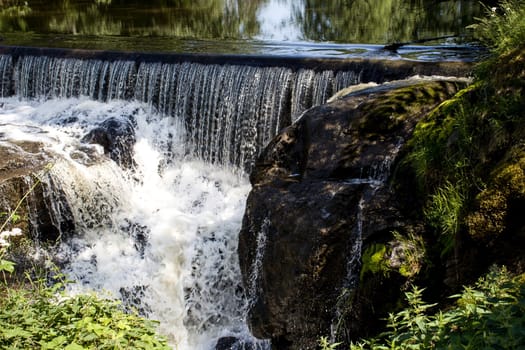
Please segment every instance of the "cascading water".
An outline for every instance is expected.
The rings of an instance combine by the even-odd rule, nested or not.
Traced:
[[[249,336],[243,320],[246,301],[240,281],[236,250],[236,242],[249,185],[244,178],[196,159],[185,159],[181,139],[183,129],[172,119],[152,114],[144,103],[117,101],[104,103],[83,99],[65,99],[43,102],[26,102],[4,98],[1,119],[11,139],[33,139],[40,134],[45,145],[61,156],[54,164],[44,180],[48,189],[59,188],[63,190],[75,225],[75,234],[63,233],[62,243],[55,253],[67,276],[78,282],[71,287],[71,292],[106,291],[150,317],[161,321],[160,331],[170,337],[170,342],[176,349],[211,349],[220,336],[233,336],[243,339]],[[108,117],[132,118],[136,121],[135,167],[134,171],[124,171],[95,149],[93,154],[84,151],[79,139],[87,130]],[[174,155],[170,165],[166,164],[166,154]],[[171,143],[163,142],[169,136]]]
[[[183,121],[187,146],[185,151],[207,162],[220,165],[231,165],[249,171],[262,148],[285,126],[290,124],[306,109],[323,102],[336,90],[342,87],[358,83],[360,78],[359,74],[352,71],[340,71],[335,74],[331,71],[302,70],[295,72],[288,68],[278,67],[258,67],[234,65],[201,64],[188,62],[176,63],[136,63],[132,61],[106,61],[95,59],[80,59],[39,56],[21,56],[14,60],[10,55],[0,55],[0,77],[7,77],[0,81],[2,96],[13,94],[24,98],[37,99],[62,98],[85,96],[101,101],[117,99],[135,99],[148,103],[160,114],[174,117]]]
[[[266,218],[257,234],[256,245],[256,253],[251,270],[250,275],[250,279],[247,288],[247,295],[250,303],[254,305],[257,301],[257,290],[259,287],[259,280],[261,273],[264,256],[266,248],[266,241],[268,233],[268,228],[269,222],[267,218]]]
[[[358,203],[356,213],[356,223],[354,229],[354,238],[349,250],[348,259],[346,263],[346,277],[343,282],[341,294],[337,303],[335,313],[331,327],[331,341],[336,342],[341,335],[339,332],[341,331],[339,323],[342,319],[348,302],[351,300],[353,291],[358,287],[361,268],[364,223],[366,219],[367,199],[373,196],[382,187],[387,183],[393,161],[399,152],[404,141],[401,137],[391,150],[385,153],[384,158],[379,162],[371,164],[369,169],[362,169],[362,177],[349,179],[343,182],[352,185],[365,185]]]
[[[0,97],[5,97],[11,95],[11,90],[10,92],[12,77],[12,57],[7,55],[0,55]]]
[[[372,164],[370,168],[366,171],[367,175],[360,178],[355,178],[344,181],[347,183],[359,185],[363,184],[367,186],[363,192],[357,207],[356,222],[356,238],[351,250],[350,258],[347,264],[348,275],[344,287],[351,289],[357,287],[358,277],[357,273],[360,269],[362,247],[363,225],[365,220],[364,213],[366,206],[365,196],[371,197],[380,187],[385,186],[390,174],[390,169],[393,161],[396,157],[404,141],[403,139],[399,139],[395,145],[384,157],[380,162]]]
[[[177,349],[212,349],[220,337],[235,337],[238,348],[265,349],[268,343],[251,339],[244,318],[249,301],[241,283],[237,252],[237,238],[250,186],[243,171],[251,168],[258,153],[277,132],[313,104],[322,102],[337,88],[357,82],[359,76],[351,72],[317,72],[305,69],[298,73],[288,68],[198,64],[194,63],[143,63],[29,56],[13,57],[0,54],[0,76],[2,139],[37,140],[56,155],[51,169],[43,180],[52,199],[54,190],[60,189],[61,195],[53,204],[54,221],[59,229],[62,219],[74,223],[74,232],[61,232],[62,242],[54,253],[67,276],[76,281],[70,292],[105,291],[152,318],[160,321],[160,329]],[[102,146],[86,143],[85,135],[108,120],[133,125],[132,165],[122,166],[105,155]]]

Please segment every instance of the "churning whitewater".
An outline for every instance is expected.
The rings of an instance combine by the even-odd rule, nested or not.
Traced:
[[[157,63],[123,60],[84,59],[8,54],[0,56],[0,121],[2,128],[0,141],[24,140],[41,143],[53,167],[42,179],[52,214],[51,221],[61,237],[59,245],[52,254],[69,278],[77,282],[71,288],[72,293],[91,291],[110,294],[149,317],[160,321],[161,332],[168,336],[174,349],[211,350],[221,337],[229,344],[236,338],[235,349],[267,349],[268,342],[253,340],[244,321],[250,292],[243,289],[237,253],[237,242],[246,200],[250,187],[245,174],[251,170],[259,153],[282,128],[293,123],[307,108],[324,102],[333,92],[360,81],[361,72],[301,69],[295,71],[290,68],[223,64],[175,63]],[[258,261],[253,267],[255,277],[248,289],[257,287]]]
[[[237,255],[237,235],[240,228],[247,194],[251,187],[241,171],[200,161],[187,150],[184,127],[174,118],[161,117],[148,105],[141,102],[116,100],[101,102],[85,98],[65,98],[42,101],[26,101],[13,97],[1,99],[0,118],[3,140],[25,140],[42,142],[44,150],[52,154],[52,169],[42,178],[49,196],[57,196],[53,189],[61,188],[61,197],[54,200],[55,221],[64,220],[64,215],[70,215],[75,227],[74,232],[62,232],[61,243],[53,253],[68,278],[77,282],[69,287],[71,293],[94,291],[122,299],[125,305],[135,308],[150,318],[160,320],[160,332],[168,336],[174,349],[212,349],[219,338],[229,335],[253,343],[243,319],[247,301],[242,287]],[[132,124],[135,135],[131,150],[132,164],[124,168],[105,155],[102,146],[81,141],[84,136],[107,119]],[[67,214],[63,207],[66,202],[70,210]],[[266,348],[265,343],[258,343],[257,348]]]

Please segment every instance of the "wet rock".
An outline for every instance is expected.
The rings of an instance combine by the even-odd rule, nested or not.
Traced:
[[[24,235],[32,240],[54,244],[63,234],[71,233],[74,229],[71,213],[61,190],[53,187],[53,182],[47,175],[53,163],[57,160],[58,156],[47,151],[42,143],[29,141],[17,141],[2,139],[0,143],[0,211],[3,215],[0,218],[2,224],[7,221],[8,216],[16,210],[16,220],[7,223],[5,228],[17,227],[21,229]],[[17,260],[18,266],[22,267],[25,262]],[[21,254],[20,259],[28,259]],[[56,214],[58,209],[61,215]]]
[[[39,142],[21,141],[11,141],[0,137],[0,181],[4,181],[32,172],[38,171],[52,161],[52,156],[46,152],[43,151],[43,144]]]
[[[150,235],[150,229],[146,225],[142,225],[139,223],[130,221],[129,219],[125,219],[123,225],[121,225],[121,231],[126,232],[133,238],[134,244],[135,249],[140,253],[141,257],[144,257],[145,250],[149,243],[148,239]]]
[[[215,345],[215,350],[229,350],[233,349],[233,348],[238,341],[239,340],[235,337],[223,337],[218,340],[216,346]]]
[[[134,166],[133,155],[133,146],[135,142],[135,135],[133,121],[129,119],[119,118],[108,118],[82,138],[82,142],[87,143],[95,143],[100,145],[104,148],[104,153],[121,166],[125,168],[130,168]]]
[[[360,250],[376,241],[383,241],[394,230],[410,230],[417,224],[405,216],[407,204],[403,202],[404,196],[397,193],[400,189],[388,185],[391,171],[403,150],[404,143],[410,136],[417,121],[434,107],[463,87],[464,83],[453,81],[434,81],[404,84],[387,89],[380,87],[359,91],[308,111],[294,124],[281,132],[266,148],[257,162],[250,178],[253,187],[248,199],[239,240],[239,253],[244,285],[252,302],[248,322],[254,335],[260,338],[270,338],[274,349],[315,349],[320,336],[329,335],[333,326],[342,321],[351,324],[354,338],[366,333],[367,328],[374,327],[370,322],[379,316],[373,306],[383,301],[396,299],[402,279],[387,281],[394,283],[391,288],[384,289],[385,279],[372,278],[364,282],[359,282]],[[359,288],[374,292],[367,298]],[[342,314],[343,309],[352,310]]]
[[[226,337],[223,337],[218,340],[215,347],[215,350],[262,350],[264,349],[254,342],[245,340],[237,337],[230,336]]]

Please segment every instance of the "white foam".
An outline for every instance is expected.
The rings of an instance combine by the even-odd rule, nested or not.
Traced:
[[[237,257],[237,234],[240,228],[246,197],[250,187],[247,179],[231,171],[185,157],[184,132],[173,118],[162,118],[150,111],[148,106],[139,102],[114,101],[103,103],[80,98],[52,100],[44,102],[23,101],[8,97],[0,111],[1,139],[37,140],[61,156],[48,175],[63,188],[77,229],[74,236],[63,241],[58,256],[66,264],[65,273],[78,283],[71,286],[71,293],[94,291],[120,297],[152,318],[160,321],[160,331],[168,336],[175,349],[210,349],[220,336],[231,335],[246,337],[248,332],[244,323],[245,298],[240,287],[240,274]],[[71,154],[82,151],[81,137],[96,125],[109,117],[134,119],[136,123],[136,143],[134,149],[135,170],[126,172],[106,158],[90,163],[80,161]]]

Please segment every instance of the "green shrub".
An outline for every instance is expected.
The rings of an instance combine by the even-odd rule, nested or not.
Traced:
[[[155,322],[144,319],[135,314],[126,314],[117,301],[100,299],[94,295],[81,295],[69,297],[59,291],[64,285],[59,281],[51,287],[46,286],[42,280],[20,287],[11,287],[3,284],[0,289],[3,297],[0,301],[0,349],[65,349],[69,350],[90,349],[169,349],[165,339],[156,334]]]
[[[478,23],[470,26],[473,30],[474,37],[479,40],[482,44],[490,49],[497,54],[504,54],[517,48],[525,46],[525,1],[521,0],[502,0],[497,7],[486,7],[486,16],[482,18],[478,19]]]
[[[93,349],[169,349],[166,339],[156,334],[156,322],[142,318],[135,313],[126,313],[119,302],[100,298],[94,295],[85,295],[69,296],[63,291],[66,283],[60,276],[54,277],[50,286],[48,275],[34,281],[26,271],[26,280],[7,279],[14,271],[15,264],[6,257],[10,237],[22,234],[17,228],[0,233],[0,274],[3,278],[0,286],[0,349],[61,349],[70,350]]]
[[[356,344],[351,344],[350,349],[355,350],[372,349],[376,350],[391,349],[477,349],[522,349],[525,343],[525,275],[512,276],[505,268],[492,268],[489,273],[478,281],[474,287],[465,287],[462,293],[451,297],[456,299],[455,306],[445,311],[440,311],[431,315],[427,312],[436,305],[423,302],[422,298],[423,290],[416,287],[410,292],[406,293],[408,304],[407,308],[395,314],[391,314],[388,319],[388,330],[375,338],[363,341]]]

